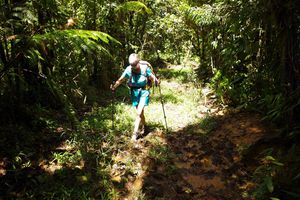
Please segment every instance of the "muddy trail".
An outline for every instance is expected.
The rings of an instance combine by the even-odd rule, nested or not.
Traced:
[[[164,88],[176,89],[177,97],[181,95],[185,97],[182,103],[166,102],[166,108],[172,131],[167,133],[162,129],[158,129],[153,125],[151,130],[139,138],[138,142],[122,148],[114,156],[114,166],[112,172],[113,180],[119,185],[118,190],[122,199],[187,199],[218,200],[231,199],[229,200],[253,199],[251,193],[256,186],[252,181],[252,175],[257,166],[259,158],[254,158],[250,161],[243,157],[249,147],[267,136],[271,128],[262,122],[261,118],[258,114],[246,112],[230,111],[217,105],[212,93],[202,93],[206,89],[201,89],[201,98],[195,100],[196,93],[191,90],[190,83],[178,83],[178,78],[170,81],[162,82]],[[188,104],[189,108],[182,106]],[[153,109],[157,112],[155,105]]]
[[[226,116],[215,116],[219,126],[207,136],[199,135],[201,131],[198,126],[189,126],[175,132],[164,134],[161,132],[151,132],[146,136],[138,141],[138,145],[134,145],[129,149],[126,155],[138,160],[140,168],[136,174],[124,175],[123,178],[129,180],[125,186],[125,190],[121,189],[120,192],[124,194],[123,199],[137,199],[137,197],[142,195],[147,199],[197,199],[206,200],[237,199],[252,199],[248,194],[254,187],[254,183],[251,182],[251,175],[253,168],[247,165],[247,160],[242,160],[242,153],[244,149],[263,137],[267,132],[266,127],[261,121],[258,115],[251,113],[236,113]],[[149,142],[153,138],[161,144],[155,146]],[[122,164],[122,159],[119,158],[119,164]],[[126,158],[123,157],[123,162]]]

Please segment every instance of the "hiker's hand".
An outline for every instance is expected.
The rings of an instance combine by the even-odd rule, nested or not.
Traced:
[[[156,88],[160,83],[160,81],[157,77],[155,80],[155,84]]]
[[[115,91],[116,87],[115,89],[114,84],[111,84],[110,87],[111,90],[114,91]]]

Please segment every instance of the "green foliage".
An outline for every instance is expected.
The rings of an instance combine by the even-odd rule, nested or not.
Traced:
[[[142,2],[136,1],[130,1],[126,2],[118,6],[117,11],[129,12],[132,11],[137,12],[141,11],[147,13],[147,14],[151,14],[152,13],[150,9],[144,4]]]
[[[218,123],[217,123],[216,119],[215,119],[212,117],[208,115],[206,116],[200,121],[199,126],[199,127],[203,132],[202,134],[206,136],[217,127]]]
[[[265,198],[267,194],[272,194],[274,191],[274,186],[273,177],[277,176],[277,175],[284,165],[284,164],[280,162],[272,156],[268,154],[272,154],[273,149],[268,149],[263,152],[266,156],[262,158],[262,165],[261,165],[255,170],[254,175],[254,180],[258,183],[258,187],[256,188],[254,192],[254,196],[258,199],[263,199]]]
[[[168,152],[169,152],[169,149],[165,146],[156,146],[152,148],[149,151],[149,157],[155,160],[155,162],[161,163],[162,164],[166,163],[169,159],[169,155],[170,156]]]
[[[44,41],[48,43],[60,44],[60,45],[65,47],[68,43],[74,47],[79,47],[83,48],[83,50],[93,49],[94,48],[101,51],[105,50],[100,44],[99,42],[100,40],[105,43],[108,44],[112,42],[118,43],[121,44],[119,42],[109,35],[105,33],[97,31],[81,30],[76,29],[77,30],[73,29],[69,30],[59,30],[51,32],[41,35],[35,35],[32,37],[32,41],[38,43],[38,44],[42,41]],[[84,44],[86,44],[89,46],[84,46]],[[109,55],[109,54],[106,50],[105,52]]]
[[[54,158],[52,162],[56,162],[60,165],[73,164],[78,164],[79,162],[82,158],[81,152],[80,151],[76,151],[76,153],[64,152],[59,153],[55,153],[53,154],[53,158]]]
[[[267,106],[268,113],[267,114],[264,118],[265,119],[273,120],[274,121],[278,121],[283,115],[284,110],[283,109],[283,103],[284,99],[281,93],[277,95],[267,95],[262,99],[260,103]]]
[[[187,83],[196,81],[196,76],[193,70],[189,67],[184,67],[184,66],[179,69],[163,69],[159,70],[159,72],[158,76],[160,76],[163,78],[169,79],[171,80],[175,80],[175,79],[180,81],[183,83]]]
[[[203,26],[211,25],[218,22],[220,19],[220,18],[216,11],[216,8],[211,5],[207,4],[205,4],[200,7],[190,7],[190,6],[186,4],[182,4],[180,9],[185,13],[185,16],[188,21],[196,26],[200,28]]]
[[[299,102],[294,97],[299,96],[299,83],[291,81],[298,75],[294,75],[290,66],[295,66],[292,60],[287,59],[286,53],[292,51],[290,55],[293,54],[299,61],[299,55],[293,52],[298,52],[300,40],[295,37],[300,22],[298,17],[299,13],[299,4],[295,1],[283,2],[279,9],[277,2],[268,3],[261,1],[210,1],[209,5],[202,2],[188,1],[189,2],[181,5],[181,10],[184,14],[184,20],[187,26],[192,29],[193,53],[200,57],[200,64],[197,71],[200,79],[209,82],[217,93],[219,100],[223,103],[234,105],[239,105],[246,108],[253,107],[257,108],[266,114],[266,118],[279,122],[289,118],[286,122],[299,120],[296,116],[299,111]],[[287,21],[293,21],[293,26],[280,26]],[[279,33],[282,31],[290,34],[290,40]],[[289,15],[282,14],[293,11],[297,14]],[[286,86],[291,84],[295,85],[288,90]],[[295,45],[287,46],[293,41]],[[259,100],[260,107],[256,107]],[[300,68],[297,64],[296,69]],[[272,13],[271,15],[265,13]]]
[[[129,108],[124,104],[118,104],[115,102],[113,103],[115,104],[105,108],[96,106],[91,113],[81,122],[81,126],[85,129],[90,129],[96,131],[107,132],[111,128],[112,118],[113,116],[114,118],[114,122],[116,126],[115,131],[119,132],[123,132],[128,131],[132,129],[133,117],[132,113],[130,108]],[[114,111],[116,115],[112,116],[112,114]],[[125,110],[128,112],[123,112]]]
[[[162,67],[167,62],[180,64],[192,59],[199,61],[197,69],[193,72],[186,68],[173,70],[164,69],[160,72],[163,78],[170,80],[178,79],[185,88],[174,94],[173,88],[179,87],[168,82],[162,84],[164,91],[162,96],[167,106],[175,104],[178,112],[169,112],[170,125],[174,128],[178,115],[183,121],[194,123],[197,119],[197,101],[200,97],[200,90],[189,84],[191,80],[196,83],[209,82],[221,103],[246,108],[253,108],[265,113],[264,120],[279,122],[286,127],[285,135],[294,143],[298,142],[299,132],[300,101],[299,68],[299,25],[300,1],[292,0],[284,1],[280,0],[270,1],[256,0],[252,1],[234,0],[186,1],[166,0],[126,1],[112,0],[90,1],[68,0],[31,1],[1,1],[0,14],[0,113],[2,117],[0,123],[3,134],[1,145],[7,144],[10,148],[5,148],[5,154],[9,155],[16,174],[12,179],[18,180],[20,172],[33,166],[32,157],[44,153],[38,152],[32,155],[29,147],[40,140],[44,142],[48,136],[53,139],[53,135],[42,132],[45,128],[50,132],[55,132],[60,123],[48,115],[54,115],[62,121],[70,123],[71,127],[79,130],[72,135],[72,142],[79,146],[71,151],[53,152],[55,163],[71,165],[84,160],[94,160],[98,164],[83,172],[65,169],[55,175],[60,181],[73,176],[87,177],[89,183],[91,175],[87,175],[88,171],[98,170],[94,175],[104,192],[95,191],[88,183],[74,180],[79,186],[69,187],[55,186],[36,193],[42,197],[62,199],[86,199],[92,196],[108,199],[115,197],[117,192],[110,189],[112,183],[98,180],[107,180],[104,165],[108,165],[112,150],[100,147],[103,142],[114,146],[115,137],[131,132],[134,113],[120,96],[126,96],[125,102],[128,102],[128,91],[124,88],[118,91],[116,104],[103,106],[103,98],[110,98],[105,94],[112,80],[116,79],[127,64],[128,54],[139,51],[143,58],[154,63],[156,67]],[[271,155],[266,155],[265,161],[255,174],[260,186],[256,193],[257,198],[276,191],[277,184],[273,174],[281,167]],[[51,186],[51,178],[44,175],[29,178],[33,188],[26,186],[29,192],[20,198],[37,198],[32,192],[34,187],[50,181],[45,187]],[[158,125],[161,114],[160,96],[154,95],[152,99],[155,112],[151,117],[153,124]],[[206,118],[198,124],[209,133],[216,125],[213,119]],[[151,151],[152,157],[159,160],[159,155],[165,159],[163,146]],[[299,198],[299,190],[284,190],[290,197]],[[114,116],[115,128],[114,133],[110,128],[112,124],[112,115],[114,111],[120,114]],[[292,183],[298,184],[299,171],[293,174]],[[182,116],[183,110],[188,110],[190,115]],[[186,92],[190,93],[188,99],[184,96]],[[85,109],[93,110],[85,115]],[[65,129],[61,135],[69,133]],[[65,114],[56,114],[62,110]],[[100,165],[97,160],[104,161]],[[84,190],[76,190],[81,186]],[[94,104],[95,100],[101,103]],[[80,121],[77,114],[81,115]]]

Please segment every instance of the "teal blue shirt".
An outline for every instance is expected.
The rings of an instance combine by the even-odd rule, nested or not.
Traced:
[[[144,64],[140,64],[140,73],[136,74],[137,73],[132,73],[131,67],[130,65],[127,67],[126,68],[122,75],[122,77],[124,77],[128,79],[128,82],[131,82],[132,86],[137,87],[142,87],[146,86],[147,82],[147,78],[151,76],[152,73],[151,68]]]

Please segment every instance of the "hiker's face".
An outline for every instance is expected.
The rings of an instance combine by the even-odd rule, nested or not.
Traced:
[[[138,62],[136,63],[135,63],[131,65],[133,70],[138,70],[139,68],[140,67]]]

